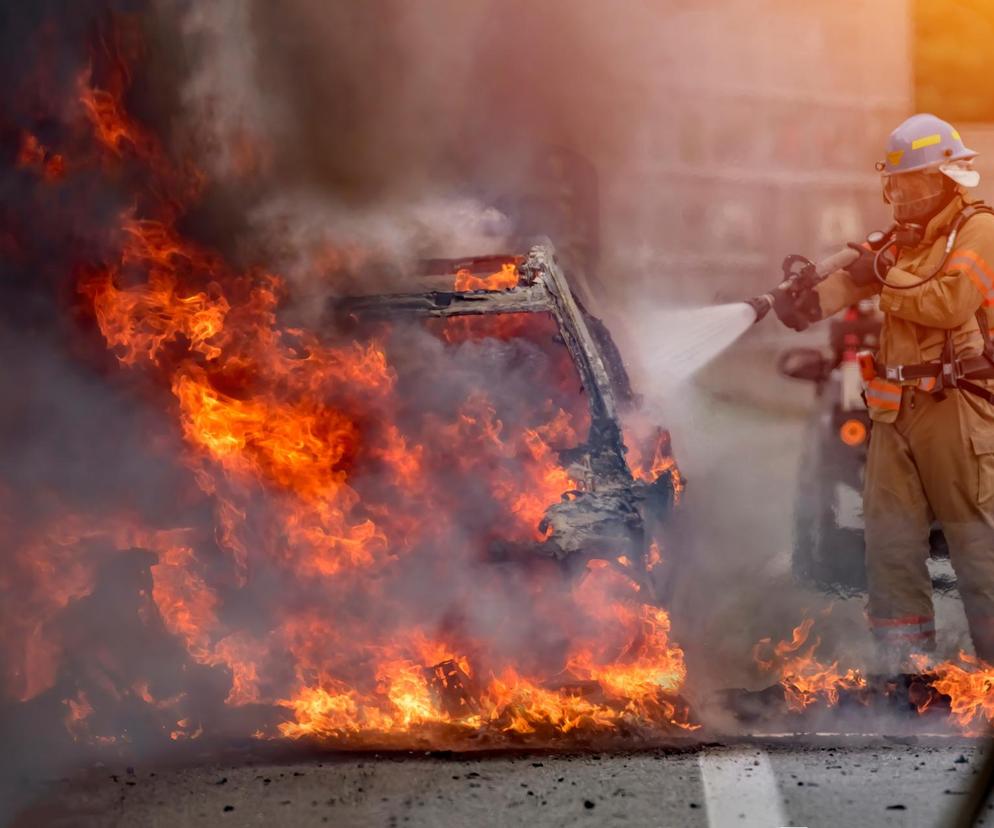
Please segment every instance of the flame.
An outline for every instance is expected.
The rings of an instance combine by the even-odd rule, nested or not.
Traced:
[[[476,290],[497,291],[509,289],[516,287],[519,280],[516,262],[507,262],[502,265],[500,270],[485,277],[477,277],[468,268],[462,268],[457,271],[455,276],[454,287],[455,291],[472,291]]]
[[[87,721],[95,712],[85,692],[79,690],[75,697],[64,700],[67,710],[65,721],[66,728],[77,741],[88,733],[88,725]]]
[[[858,670],[851,669],[840,673],[837,661],[826,665],[815,658],[814,654],[821,642],[819,637],[809,638],[814,622],[814,618],[805,618],[802,623],[793,629],[791,639],[773,644],[771,638],[763,638],[754,648],[753,654],[758,667],[767,672],[775,672],[784,691],[786,704],[791,711],[800,712],[817,702],[832,706],[838,703],[840,690],[857,690],[866,686],[866,681]]]
[[[678,467],[673,453],[670,433],[664,429],[656,428],[651,438],[653,448],[648,452],[643,451],[647,441],[639,440],[635,435],[635,429],[629,427],[626,441],[629,451],[629,462],[634,478],[651,484],[664,475],[669,475],[673,486],[675,502],[679,503],[686,485]],[[652,459],[646,460],[646,456]]]
[[[198,661],[209,660],[209,633],[217,624],[215,609],[218,603],[217,597],[194,567],[195,555],[190,547],[176,547],[167,550],[160,558],[159,562],[151,567],[153,578],[153,598],[168,629],[183,639],[190,654]]]
[[[165,213],[174,216],[202,192],[206,177],[194,166],[188,163],[179,168],[170,161],[155,136],[127,113],[121,98],[131,78],[123,62],[118,61],[113,71],[108,74],[108,89],[98,88],[92,81],[93,69],[89,67],[80,73],[77,81],[78,99],[91,126],[94,138],[102,149],[115,160],[134,157],[141,161],[154,175],[159,207]]]
[[[981,735],[984,723],[994,723],[994,667],[966,652],[960,651],[957,659],[929,666],[925,657],[918,658],[917,666],[927,677],[932,688],[949,698],[950,713],[956,725],[967,735]]]
[[[546,682],[525,676],[511,666],[489,678],[479,695],[460,699],[455,707],[446,704],[428,676],[443,674],[457,677],[457,691],[470,681],[469,661],[462,657],[446,659],[433,669],[423,667],[425,662],[402,659],[384,661],[378,668],[376,691],[363,695],[340,681],[326,680],[322,685],[302,687],[294,697],[279,702],[293,711],[293,720],[280,725],[280,734],[293,738],[318,736],[337,739],[365,731],[394,732],[427,725],[444,726],[452,731],[497,736],[609,731],[623,724],[662,722],[687,730],[696,729],[685,706],[675,698],[686,677],[682,651],[668,640],[669,620],[664,610],[644,605],[623,614],[634,626],[634,635],[620,661],[600,664],[590,649],[576,654],[569,660],[562,681]],[[444,688],[451,693],[455,686],[451,683]],[[438,669],[447,662],[455,667]]]
[[[938,703],[948,701],[950,722],[966,735],[981,735],[994,719],[994,667],[961,650],[957,659],[934,664],[923,654],[911,655],[911,662],[918,675],[908,698],[920,714],[933,710]],[[800,712],[818,702],[831,706],[838,703],[840,691],[863,691],[868,685],[858,670],[852,669],[840,672],[837,661],[827,665],[813,657],[821,639],[810,636],[815,619],[807,618],[793,630],[791,639],[773,644],[770,638],[762,639],[754,649],[754,657],[761,670],[776,673],[784,689],[785,699],[790,710]],[[896,687],[885,683],[884,692],[890,695]]]
[[[20,168],[33,170],[39,174],[45,182],[51,183],[61,180],[65,175],[66,171],[64,158],[61,154],[50,152],[39,140],[34,134],[24,131],[21,136],[21,144],[16,158],[15,165]]]
[[[11,533],[7,535],[8,542],[17,543],[12,556],[13,565],[0,574],[0,589],[7,598],[3,616],[5,632],[0,639],[8,664],[6,687],[8,694],[21,702],[31,699],[53,686],[64,649],[60,633],[50,622],[69,606],[92,593],[101,556],[115,551],[139,548],[158,551],[162,554],[192,537],[189,529],[151,530],[141,525],[138,517],[121,515],[99,521],[90,516],[66,513],[37,533],[18,538]]]
[[[567,447],[577,443],[577,435],[571,425],[571,417],[565,410],[559,409],[550,421],[532,429],[527,428],[516,434],[505,436],[503,423],[496,417],[496,410],[484,394],[478,394],[471,398],[460,413],[455,433],[461,434],[464,440],[489,444],[491,450],[501,456],[517,459],[525,464],[532,486],[523,491],[515,474],[500,474],[492,476],[491,489],[494,496],[508,506],[510,512],[517,518],[523,533],[529,533],[538,541],[544,536],[538,527],[547,507],[558,500],[563,493],[579,486],[560,465],[553,446]],[[487,452],[474,456],[487,458]],[[474,459],[468,465],[477,465]]]
[[[143,359],[154,363],[168,344],[182,337],[188,341],[190,349],[212,360],[220,355],[220,348],[208,342],[221,331],[230,306],[215,284],[209,284],[208,289],[186,292],[179,289],[179,268],[197,268],[209,273],[217,264],[210,254],[182,241],[171,228],[158,221],[133,219],[129,217],[122,222],[123,241],[120,266],[94,272],[80,283],[80,291],[89,298],[96,318],[109,347],[118,349],[118,357],[123,365],[133,365]],[[147,266],[147,282],[119,288],[116,282],[122,268],[129,265]]]

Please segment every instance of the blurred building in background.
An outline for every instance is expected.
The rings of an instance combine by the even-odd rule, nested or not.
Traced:
[[[661,12],[660,27],[666,34],[666,49],[660,51],[644,101],[645,117],[635,126],[627,174],[607,177],[615,186],[604,193],[603,220],[615,254],[622,238],[658,297],[674,302],[696,304],[744,298],[775,284],[782,258],[793,251],[817,258],[885,223],[888,217],[874,166],[889,132],[914,109],[911,65],[912,12],[910,0],[848,0],[844,3],[778,0],[729,0],[688,4],[689,10]]]
[[[610,239],[608,270],[617,273],[634,266],[643,276],[624,283],[650,289],[668,301],[695,304],[736,299],[759,292],[775,281],[783,255],[796,251],[815,258],[890,222],[874,166],[890,131],[914,111],[930,111],[957,124],[968,146],[982,152],[976,163],[985,178],[977,194],[994,201],[994,0],[957,3],[946,0],[847,0],[842,4],[811,0],[724,0],[659,8],[657,23],[663,45],[649,66],[641,93],[643,117],[632,126],[631,157],[622,171],[605,171],[602,210],[605,238]]]

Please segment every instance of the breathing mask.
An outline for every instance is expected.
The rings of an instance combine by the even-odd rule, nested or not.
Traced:
[[[956,192],[956,187],[953,181],[939,170],[925,169],[905,173],[882,175],[883,194],[885,201],[891,205],[895,220],[900,224],[921,225],[923,230],[925,224],[946,205]]]

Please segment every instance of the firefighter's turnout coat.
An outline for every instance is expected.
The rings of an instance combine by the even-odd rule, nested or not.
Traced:
[[[856,286],[844,270],[834,273],[817,286],[823,317],[877,294],[884,317],[877,363],[882,370],[866,387],[867,404],[873,422],[865,480],[864,505],[870,624],[878,641],[897,652],[932,649],[935,633],[930,574],[927,568],[930,524],[937,519],[946,535],[976,650],[981,657],[994,664],[994,404],[961,388],[942,387],[937,377],[906,379],[895,376],[897,367],[941,362],[951,347],[956,359],[982,356],[986,340],[980,324],[994,329],[994,215],[979,213],[962,225],[941,272],[925,284],[905,290],[880,285]],[[897,285],[915,285],[943,262],[950,227],[965,204],[959,196],[928,223],[919,246],[900,250],[895,266],[888,271],[887,281]],[[994,388],[992,380],[976,380],[978,386]]]

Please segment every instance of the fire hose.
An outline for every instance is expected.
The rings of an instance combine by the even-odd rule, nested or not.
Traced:
[[[802,296],[833,272],[844,269],[855,262],[860,253],[857,245],[851,245],[816,264],[803,256],[795,254],[786,257],[783,263],[783,281],[772,291],[750,299],[747,303],[755,310],[757,322],[764,318],[773,307],[776,293],[786,293],[791,302],[796,304]],[[965,223],[978,214],[991,214],[994,209],[980,202],[965,205],[949,227],[943,258],[928,275],[913,284],[893,284],[887,281],[885,273],[881,272],[881,257],[895,246],[902,247],[910,243],[905,237],[908,225],[895,225],[886,231],[874,231],[868,235],[863,245],[875,254],[873,268],[876,278],[883,286],[898,290],[908,290],[919,287],[937,276],[943,269],[952,251],[959,233]]]

